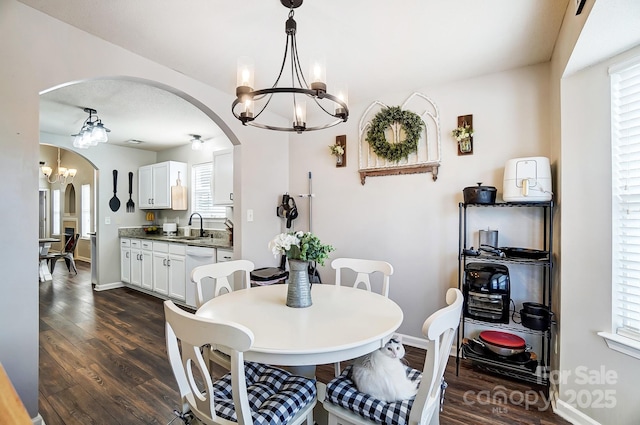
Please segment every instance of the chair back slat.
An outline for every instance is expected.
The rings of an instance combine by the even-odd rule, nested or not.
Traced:
[[[372,291],[370,276],[375,273],[382,273],[382,288],[380,293],[387,298],[389,294],[389,285],[390,277],[393,273],[393,268],[391,264],[385,261],[364,259],[344,258],[337,258],[332,261],[331,266],[336,270],[335,283],[338,286],[342,285],[342,269],[350,269],[356,273],[356,277],[352,286],[357,287],[363,285],[366,290]]]
[[[245,289],[249,287],[250,283],[250,273],[255,268],[253,262],[246,260],[235,260],[231,261],[208,264],[196,267],[192,270],[191,279],[196,285],[196,307],[201,307],[207,300],[229,292],[234,291],[229,281],[229,277],[238,271],[244,272],[242,281],[235,285],[237,289]],[[207,285],[211,285],[213,281],[213,287],[205,294],[204,290]],[[212,296],[207,296],[207,294],[212,294]]]

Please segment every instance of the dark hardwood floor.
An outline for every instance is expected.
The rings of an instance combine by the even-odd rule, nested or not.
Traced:
[[[61,261],[53,274],[53,282],[40,284],[40,386],[39,411],[47,425],[70,424],[167,424],[175,418],[172,411],[179,407],[177,387],[166,356],[162,300],[125,288],[99,292],[92,291],[89,264],[77,261],[78,275],[69,274]],[[547,398],[543,389],[489,375],[475,370],[464,360],[458,377],[455,373],[455,360],[450,359],[445,377],[449,385],[440,423],[444,425],[500,425],[523,424],[538,425],[569,424],[557,416],[543,403]],[[421,369],[425,351],[408,347],[406,358],[413,367]],[[318,367],[318,379],[326,383],[333,375],[333,364]],[[183,424],[177,418],[173,425]],[[532,403],[525,407],[525,399]]]

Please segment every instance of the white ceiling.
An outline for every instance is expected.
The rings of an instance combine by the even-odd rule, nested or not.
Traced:
[[[358,104],[383,99],[385,93],[412,92],[431,85],[549,61],[569,0],[402,0],[393,2],[364,0],[306,0],[295,12],[298,29],[297,40],[302,63],[315,52],[321,52],[326,58],[328,84],[338,80],[348,83],[350,104]],[[198,0],[167,1],[149,0],[20,0],[25,4],[90,33],[230,94],[235,92],[236,64],[239,56],[251,56],[255,63],[257,89],[273,85],[283,55],[285,40],[284,26],[288,11],[278,0],[246,0],[242,1]],[[188,141],[189,134],[202,134],[204,138],[215,137],[217,127],[202,113],[176,96],[151,87],[132,86],[133,83],[96,81],[62,88],[42,95],[41,130],[61,134],[76,134],[87,115],[81,109],[86,106],[94,108],[107,127],[111,128],[112,144],[135,138],[149,143],[140,148],[159,150]],[[217,111],[225,119],[232,116],[229,111]],[[171,126],[159,128],[159,123]]]

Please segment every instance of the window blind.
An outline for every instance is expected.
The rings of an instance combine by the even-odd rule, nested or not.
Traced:
[[[200,213],[203,218],[225,218],[226,214],[226,210],[224,206],[215,206],[213,202],[213,190],[212,186],[213,170],[213,162],[197,164],[192,166],[192,181],[191,211]]]
[[[612,107],[612,182],[613,192],[612,211],[613,299],[613,325],[618,334],[635,339],[640,341],[640,57],[633,61],[610,68]]]

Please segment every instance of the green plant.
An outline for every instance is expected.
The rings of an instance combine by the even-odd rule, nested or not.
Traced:
[[[399,107],[388,107],[377,113],[371,122],[371,125],[367,133],[366,139],[372,148],[375,154],[390,161],[396,162],[408,157],[409,154],[417,151],[418,141],[424,125],[423,120],[416,114],[410,111],[404,111]],[[400,125],[404,131],[406,140],[393,143],[386,141],[385,130],[396,123]]]
[[[298,231],[298,232],[281,233],[269,242],[269,247],[276,258],[277,257],[284,254],[289,259],[308,261],[313,261],[323,265],[329,253],[335,249],[330,245],[322,244],[319,238],[315,235],[309,232]]]

